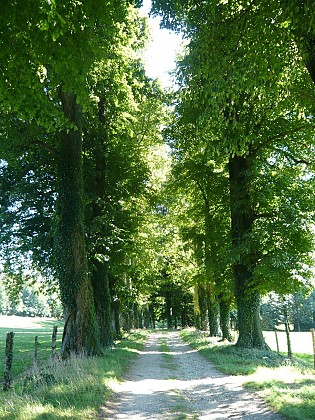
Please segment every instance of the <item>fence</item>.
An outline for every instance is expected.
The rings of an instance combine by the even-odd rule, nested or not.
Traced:
[[[3,389],[5,391],[10,389],[12,384],[12,370],[13,360],[14,338],[14,332],[9,332],[6,336],[5,361]],[[52,335],[51,354],[53,359],[57,358],[56,357],[56,348],[57,334],[58,328],[54,325]],[[38,357],[39,341],[38,336],[35,336],[34,345],[34,358],[33,362],[34,370],[38,370]]]

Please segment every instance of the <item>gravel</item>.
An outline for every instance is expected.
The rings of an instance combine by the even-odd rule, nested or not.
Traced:
[[[134,420],[153,419],[162,420],[175,419],[179,420],[192,419],[212,420],[217,419],[243,419],[280,420],[284,418],[269,409],[257,393],[249,392],[242,387],[242,376],[228,376],[219,372],[202,356],[182,341],[178,332],[158,332],[151,333],[146,345],[138,356],[122,383],[113,382],[111,386],[114,392],[114,398],[101,409],[100,419],[123,419]]]

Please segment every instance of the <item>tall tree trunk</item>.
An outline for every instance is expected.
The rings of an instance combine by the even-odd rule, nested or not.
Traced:
[[[238,315],[238,320],[239,336],[236,346],[252,348],[254,347],[263,348],[267,347],[262,334],[259,315],[260,298],[260,294],[253,284],[253,269],[255,262],[255,255],[251,254],[250,250],[245,254],[242,249],[247,236],[252,230],[254,215],[250,202],[249,189],[249,183],[247,177],[247,173],[250,168],[250,158],[245,156],[233,156],[229,161],[230,200],[231,210],[231,218],[232,246],[239,255],[238,262],[235,262],[233,268],[235,283],[235,290]]]
[[[98,232],[98,236],[94,241],[93,254],[89,257],[92,262],[92,281],[95,303],[96,316],[100,332],[101,344],[103,348],[111,347],[113,343],[111,295],[108,268],[105,258],[108,252],[103,244],[104,240],[104,228],[100,224],[100,220],[104,220],[104,202],[106,199],[106,165],[105,152],[103,144],[104,138],[100,133],[95,140],[95,153],[94,157],[95,165],[95,178],[92,183],[87,183],[86,189],[93,194],[93,200],[91,204],[91,212],[87,218],[86,224],[92,224],[92,230]],[[106,138],[107,132],[104,133]]]
[[[218,314],[219,316],[218,303],[216,298],[215,289],[214,275],[213,260],[213,243],[212,239],[214,226],[210,209],[210,203],[207,196],[207,192],[201,186],[201,189],[204,201],[204,215],[205,237],[205,242],[204,261],[206,278],[207,286],[206,284],[207,298],[207,307],[209,326],[209,335],[213,337],[218,336],[219,330],[219,321]]]
[[[199,307],[198,290],[198,286],[197,283],[194,287],[193,301],[194,305],[194,325],[197,330],[200,330],[200,312]]]
[[[114,339],[119,340],[122,338],[121,328],[120,323],[120,302],[118,298],[116,298],[113,302],[113,310],[114,328]]]
[[[208,296],[208,311],[209,331],[209,335],[212,337],[217,337],[219,334],[219,306],[218,301],[214,296],[210,289]],[[208,285],[208,289],[210,286],[212,285]]]
[[[206,286],[203,284],[199,284],[198,287],[198,302],[199,306],[200,326],[200,330],[205,331],[207,330],[207,317],[208,299],[208,295]]]
[[[80,110],[74,94],[65,93],[60,90],[60,96],[65,116],[77,127],[63,132],[61,136],[59,163],[59,182],[56,225],[56,259],[60,285],[62,302],[64,307],[65,324],[62,342],[61,353],[66,356],[73,352],[78,353],[84,352],[88,354],[95,354],[100,352],[99,334],[95,316],[95,311],[92,287],[88,273],[84,231],[84,207],[82,169],[82,137],[80,119]]]
[[[100,332],[100,338],[102,347],[105,348],[111,347],[113,343],[112,319],[111,298],[108,275],[108,272],[106,264],[104,261],[94,260],[94,269],[92,275],[92,283],[93,287],[96,316],[97,321]]]
[[[224,296],[219,296],[219,300],[220,320],[220,324],[222,335],[222,340],[225,340],[232,341],[232,336],[230,330],[230,309],[231,303],[229,299],[224,298]]]

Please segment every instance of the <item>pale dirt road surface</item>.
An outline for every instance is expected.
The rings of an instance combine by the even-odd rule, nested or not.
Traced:
[[[176,420],[193,419],[212,420],[217,419],[280,420],[284,418],[270,411],[258,394],[251,393],[241,387],[242,377],[228,376],[219,372],[202,356],[183,342],[178,332],[160,332],[153,332],[149,337],[146,345],[138,356],[123,382],[111,384],[115,394],[112,401],[102,408],[100,415],[101,419],[154,420]]]

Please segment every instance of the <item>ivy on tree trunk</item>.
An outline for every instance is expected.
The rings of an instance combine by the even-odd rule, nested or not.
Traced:
[[[230,329],[230,317],[231,299],[225,298],[223,294],[218,297],[219,304],[220,320],[220,324],[222,335],[222,340],[225,340],[232,341],[232,337]]]
[[[100,338],[102,347],[105,348],[111,347],[113,344],[112,315],[111,310],[111,296],[110,292],[108,274],[108,270],[105,261],[94,260],[94,267],[92,279],[96,316],[100,333]]]
[[[245,242],[252,230],[254,219],[254,213],[250,202],[248,172],[251,165],[251,158],[247,156],[236,156],[230,158],[229,163],[230,196],[231,214],[232,248],[238,256],[235,260],[233,267],[235,286],[235,291],[238,315],[238,321],[239,335],[237,343],[238,347],[259,348],[264,348],[267,346],[264,340],[260,323],[259,315],[260,295],[253,282],[253,268],[255,261],[255,255],[252,254],[248,242],[245,247]]]
[[[81,353],[94,354],[99,353],[100,348],[98,327],[96,321],[93,294],[91,283],[88,273],[84,231],[84,206],[82,172],[82,148],[81,113],[74,94],[64,92],[60,89],[59,94],[65,116],[75,127],[62,132],[60,138],[60,146],[58,184],[59,182],[56,223],[56,259],[60,285],[62,301],[64,308],[65,325],[63,335],[61,352],[64,357],[72,353]]]

